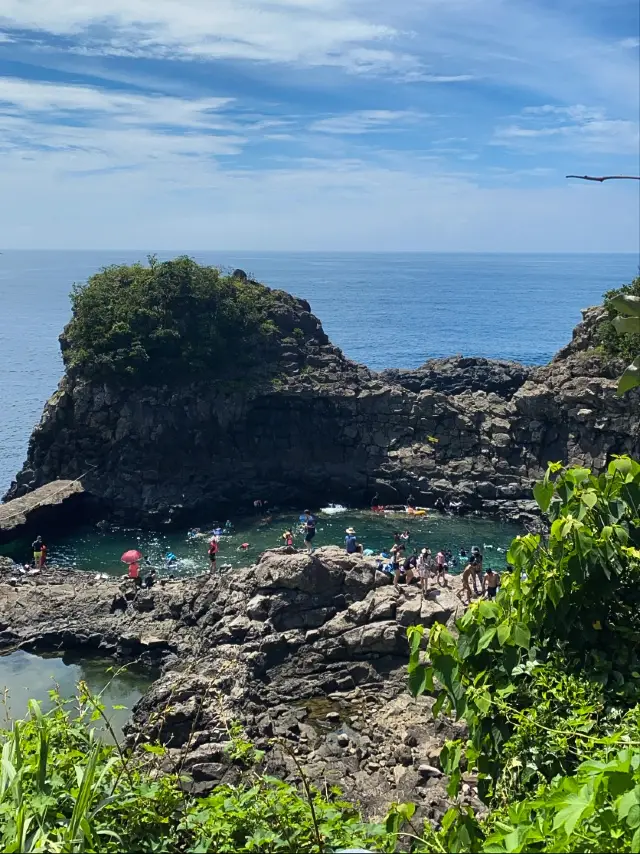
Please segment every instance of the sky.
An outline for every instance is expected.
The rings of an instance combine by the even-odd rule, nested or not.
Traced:
[[[566,180],[566,174],[640,174],[640,4],[635,0],[0,0],[0,249],[204,249],[298,251],[393,251],[638,252],[640,248],[640,181],[596,183]]]

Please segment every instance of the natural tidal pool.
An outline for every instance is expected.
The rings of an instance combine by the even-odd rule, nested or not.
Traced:
[[[101,694],[106,714],[118,738],[134,704],[140,699],[154,680],[150,673],[131,668],[122,670],[111,661],[103,659],[77,659],[67,656],[39,656],[19,650],[0,657],[0,728],[10,728],[12,721],[27,716],[29,699],[40,701],[43,712],[50,710],[54,704],[48,693],[55,688],[63,699],[70,699],[76,695],[78,681],[85,680],[92,694]],[[91,724],[105,741],[112,741],[111,736],[102,720]],[[124,706],[124,709],[113,709],[113,706]]]
[[[513,538],[522,532],[517,526],[475,517],[454,517],[433,512],[421,518],[404,513],[382,514],[369,511],[345,510],[341,512],[319,512],[314,547],[344,545],[345,529],[351,526],[356,530],[359,542],[376,552],[389,549],[393,542],[393,532],[409,530],[408,553],[414,548],[429,547],[435,554],[440,548],[450,549],[455,556],[461,547],[478,546],[484,553],[486,566],[500,569],[505,567],[505,553]],[[87,571],[124,575],[126,568],[120,561],[121,554],[130,549],[139,549],[150,564],[158,568],[160,575],[172,573],[177,577],[199,574],[210,566],[207,554],[208,537],[189,540],[186,529],[157,532],[122,528],[102,530],[93,527],[78,529],[72,533],[56,536],[55,530],[41,532],[48,546],[48,565],[70,566]],[[294,545],[303,548],[303,536],[299,531],[299,515],[294,513],[283,513],[264,518],[257,517],[234,520],[231,534],[220,537],[219,566],[238,567],[252,565],[266,549],[284,545],[280,535],[289,528],[295,534]],[[16,542],[0,548],[0,553],[26,564],[31,558],[30,542]],[[192,523],[204,532],[212,530],[213,522],[194,519]],[[171,551],[179,560],[169,571],[166,567],[165,555]]]

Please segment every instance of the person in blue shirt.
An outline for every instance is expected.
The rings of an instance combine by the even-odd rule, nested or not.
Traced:
[[[304,510],[304,528],[305,532],[304,541],[305,547],[310,553],[313,550],[312,541],[316,533],[316,520],[309,510]]]
[[[346,528],[345,546],[348,554],[363,553],[363,546],[357,542],[356,533],[352,527]]]

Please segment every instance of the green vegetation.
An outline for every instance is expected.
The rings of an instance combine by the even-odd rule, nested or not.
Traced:
[[[240,277],[224,276],[214,267],[201,266],[187,256],[161,263],[151,256],[148,265],[110,266],[91,277],[86,284],[74,286],[71,297],[73,316],[61,339],[65,366],[80,370],[85,376],[107,378],[115,376],[137,382],[152,381],[168,382],[187,376],[224,377],[246,373],[246,369],[262,365],[272,354],[278,331],[275,316],[279,308],[293,309],[296,304],[292,296]]]
[[[514,570],[505,577],[497,600],[476,602],[457,623],[457,637],[440,625],[430,632],[425,662],[420,651],[423,628],[410,628],[410,686],[414,694],[435,692],[434,715],[448,711],[468,723],[469,741],[448,742],[441,756],[444,771],[450,775],[449,795],[456,796],[464,768],[477,772],[479,793],[491,810],[487,819],[479,820],[470,811],[456,805],[446,814],[441,831],[430,832],[422,850],[445,852],[640,852],[640,464],[623,457],[614,459],[607,472],[596,478],[588,470],[551,464],[543,481],[534,490],[535,498],[552,523],[548,538],[532,534],[514,539],[507,558]]]
[[[623,394],[630,389],[640,385],[640,275],[630,284],[605,293],[604,304],[607,309],[608,317],[598,331],[598,340],[603,351],[607,356],[621,358],[632,361],[621,378],[618,389],[618,394]]]
[[[78,719],[60,699],[46,716],[32,701],[29,718],[0,735],[0,842],[4,851],[105,852],[126,850],[148,852],[333,852],[350,846],[391,853],[406,845],[414,852],[491,852],[501,854],[544,852],[625,852],[640,854],[640,465],[627,457],[616,457],[602,475],[552,462],[533,494],[551,524],[547,537],[531,534],[514,539],[507,556],[510,567],[495,601],[476,601],[456,623],[456,634],[438,623],[431,629],[423,652],[424,627],[410,627],[409,687],[415,696],[427,692],[435,696],[434,715],[451,714],[468,725],[468,739],[447,742],[440,757],[454,802],[439,828],[415,826],[413,804],[393,804],[384,825],[366,824],[335,788],[322,795],[311,789],[301,771],[302,790],[256,772],[264,754],[247,740],[239,723],[229,723],[229,761],[245,771],[242,785],[221,785],[201,800],[184,792],[188,777],[164,773],[165,750],[138,737],[136,750],[102,744],[95,739],[90,722],[108,718],[103,706],[80,684]],[[489,813],[480,818],[457,800],[465,774],[473,774]]]
[[[209,796],[197,799],[183,792],[184,777],[163,774],[158,768],[164,753],[163,747],[146,744],[144,760],[96,740],[90,722],[107,715],[97,699],[89,697],[80,683],[79,717],[73,719],[70,708],[57,696],[53,711],[43,715],[38,704],[31,701],[29,719],[15,723],[11,732],[0,733],[2,747],[0,777],[0,849],[5,852],[173,852],[327,852],[343,847],[377,847],[385,832],[384,827],[364,824],[352,806],[341,801],[337,788],[323,797],[307,788],[303,798],[294,787],[272,778],[252,772],[253,779],[241,786],[219,785]],[[230,758],[245,765],[260,758],[235,724],[231,729]]]

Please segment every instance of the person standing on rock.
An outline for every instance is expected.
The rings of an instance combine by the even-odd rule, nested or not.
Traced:
[[[446,577],[447,563],[444,551],[442,549],[437,553],[436,560],[437,575],[436,577],[437,583],[442,586],[447,586]]]
[[[462,574],[462,591],[458,592],[458,597],[463,602],[463,595],[467,593],[467,604],[470,604],[472,599],[472,594],[470,582],[473,577],[475,579],[473,563],[467,563]]]
[[[496,597],[498,588],[500,584],[500,575],[491,568],[489,567],[486,571],[483,581],[483,593],[486,588],[486,595],[488,599],[493,599]]]
[[[370,505],[372,510],[374,510],[380,506],[380,502],[378,493],[377,493],[372,497]]]
[[[309,552],[313,551],[312,541],[316,533],[316,520],[309,510],[305,510],[304,515],[305,519],[304,524],[305,534],[304,539],[305,547]]]
[[[393,584],[395,589],[400,592],[399,582],[402,570],[401,565],[401,551],[398,545],[394,545],[391,550],[391,565],[394,579]]]
[[[42,561],[42,549],[43,543],[42,538],[39,534],[32,544],[33,559],[35,568],[40,568]]]
[[[217,538],[213,537],[210,542],[208,550],[208,554],[210,562],[210,571],[212,572],[216,569],[217,555],[219,548]]]
[[[427,548],[423,548],[417,560],[417,568],[422,595],[426,597],[428,593],[429,585],[429,578],[431,566],[431,552]]]
[[[475,594],[479,596],[478,581],[480,582],[481,590],[484,590],[483,569],[483,556],[478,547],[474,546],[471,550],[471,557],[470,562],[473,568],[473,585]]]
[[[416,575],[417,569],[417,556],[414,554],[406,557],[403,564],[403,573],[405,576],[405,581],[407,585],[410,585]]]

